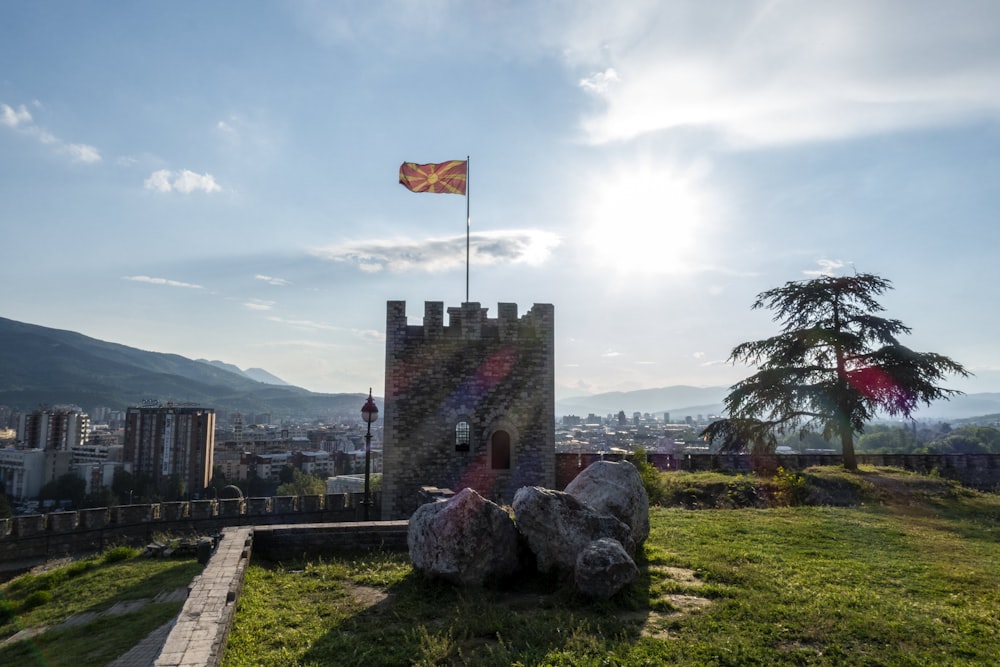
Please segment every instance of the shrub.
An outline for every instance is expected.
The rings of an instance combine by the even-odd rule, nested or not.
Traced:
[[[36,590],[27,596],[21,603],[21,611],[28,611],[51,601],[52,597],[52,593],[48,590]]]
[[[775,500],[780,504],[794,506],[801,505],[805,503],[808,492],[808,488],[805,478],[799,473],[786,471],[783,467],[778,467],[773,480],[776,488],[775,493]]]
[[[138,549],[126,546],[119,546],[111,549],[103,554],[102,561],[107,564],[115,563],[131,559],[137,556],[141,553]]]
[[[731,503],[736,507],[754,507],[758,505],[759,499],[758,489],[752,480],[744,475],[728,483],[727,496]]]
[[[0,600],[0,627],[13,620],[16,615],[13,606],[10,601],[4,600]]]
[[[649,505],[654,505],[663,504],[666,493],[662,473],[651,463],[647,459],[645,450],[641,449],[636,449],[632,459],[632,463],[636,468],[639,474],[648,497]]]

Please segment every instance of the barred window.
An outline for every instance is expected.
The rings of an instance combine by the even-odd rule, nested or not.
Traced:
[[[469,451],[470,445],[470,424],[466,421],[461,421],[456,424],[455,431],[455,447],[456,451]]]

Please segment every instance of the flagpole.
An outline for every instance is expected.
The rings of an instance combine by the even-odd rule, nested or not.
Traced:
[[[469,276],[470,254],[470,234],[471,224],[469,195],[470,191],[470,159],[467,155],[466,176],[466,192],[467,214],[467,252],[466,275],[466,295],[465,302],[469,303]]]

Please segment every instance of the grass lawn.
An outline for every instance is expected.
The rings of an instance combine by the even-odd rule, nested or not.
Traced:
[[[500,590],[465,590],[426,580],[412,571],[406,554],[386,553],[308,563],[250,565],[224,661],[227,667],[250,665],[583,665],[1000,665],[1000,496],[967,491],[943,480],[872,468],[855,475],[832,469],[817,469],[802,476],[799,498],[853,499],[854,505],[692,510],[658,506],[651,510],[652,532],[639,559],[641,579],[608,601],[592,602],[578,597],[552,577],[528,576]],[[772,482],[743,477],[685,478],[685,473],[670,473],[669,485],[731,485],[743,496],[751,484]]]
[[[186,587],[203,568],[194,558],[153,559],[137,557],[139,550],[120,547],[101,555],[39,573],[22,575],[0,587],[0,664],[22,667],[43,666],[102,667],[124,653],[144,637],[179,613],[184,601],[151,602],[158,594]],[[6,641],[22,630],[34,630],[40,633],[19,641]],[[120,615],[107,614],[116,604],[132,610]]]

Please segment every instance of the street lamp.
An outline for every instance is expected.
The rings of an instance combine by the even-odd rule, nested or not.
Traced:
[[[372,391],[370,387],[369,396],[367,401],[361,410],[363,420],[367,423],[367,431],[365,437],[365,462],[364,495],[364,520],[369,522],[369,508],[371,503],[370,496],[371,436],[371,424],[378,419],[378,409],[372,397]]]

